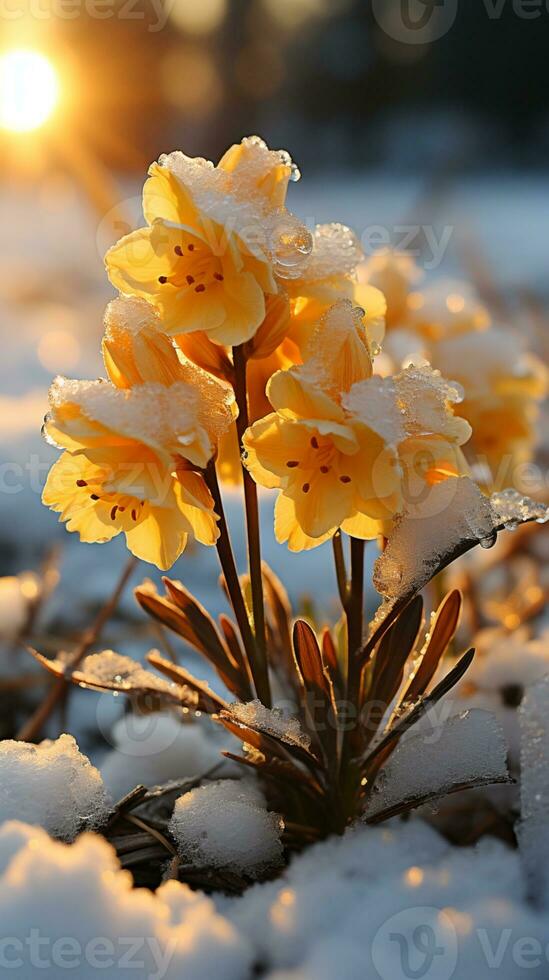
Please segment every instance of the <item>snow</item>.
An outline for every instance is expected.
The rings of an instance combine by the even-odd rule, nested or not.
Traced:
[[[269,980],[371,980],[403,980],[413,974],[406,972],[394,934],[404,935],[409,951],[417,957],[410,965],[417,970],[428,963],[417,955],[422,943],[414,941],[414,930],[431,925],[436,943],[444,951],[432,961],[430,971],[416,974],[434,980],[488,980],[495,975],[511,980],[532,976],[540,980],[548,974],[545,946],[549,938],[549,924],[526,904],[520,862],[517,852],[488,837],[475,848],[453,848],[421,820],[412,820],[404,824],[396,820],[386,828],[355,828],[341,838],[322,843],[295,858],[281,879],[253,887],[240,898],[221,905],[224,912],[244,934],[254,941]],[[516,943],[527,935],[541,943],[537,967],[522,968]],[[497,972],[489,953],[497,952],[501,940]]]
[[[386,549],[376,562],[374,574],[374,584],[379,593],[389,599],[396,599],[412,590],[418,591],[427,583],[443,561],[449,558],[462,542],[479,541],[488,545],[495,540],[493,513],[487,499],[472,480],[466,476],[454,479],[449,479],[431,488],[425,500],[416,506],[411,505],[402,517],[397,518],[395,528],[389,538]]]
[[[281,708],[268,709],[258,700],[245,703],[234,702],[230,705],[231,715],[243,724],[248,726],[273,735],[289,744],[298,744],[307,750],[310,745],[310,737],[304,732],[298,719],[290,716]]]
[[[220,746],[215,738],[211,723],[206,722],[209,729],[197,722],[184,722],[175,713],[162,712],[141,716],[133,713],[127,714],[117,722],[109,736],[115,748],[105,756],[100,766],[103,779],[113,798],[119,799],[136,786],[140,784],[150,787],[171,781],[194,777],[199,778],[204,776],[215,767],[230,768],[230,763],[221,756],[221,750],[228,747],[230,735],[224,732],[224,742]]]
[[[121,295],[109,303],[104,314],[105,338],[120,341],[126,332],[132,335],[137,335],[145,329],[161,331],[162,326],[160,318],[154,307],[144,299],[137,297]]]
[[[486,784],[507,779],[507,750],[502,730],[493,715],[481,710],[466,711],[442,721],[437,718],[436,712],[446,707],[444,702],[427,715],[418,726],[414,726],[402,739],[378,778],[365,812],[365,819],[373,817],[405,801],[418,802],[443,796],[456,786],[471,783]]]
[[[281,864],[283,851],[280,839],[284,824],[279,815],[268,812],[260,792],[254,785],[242,780],[222,780],[195,789],[177,799],[170,827],[183,861],[199,866],[207,866],[238,872],[254,878],[264,870]]]
[[[148,382],[133,389],[119,389],[105,381],[79,381],[57,377],[50,389],[50,401],[53,412],[52,421],[55,427],[57,412],[70,405],[77,405],[86,417],[117,433],[153,446],[179,441],[185,446],[184,438],[194,431],[198,409],[199,395],[195,389],[184,382],[178,382],[168,388],[155,382]]]
[[[79,750],[75,739],[69,735],[61,735],[56,741],[47,740],[38,745],[8,740],[0,742],[0,820],[20,819],[39,825],[53,835],[71,841],[83,825],[94,827],[104,823],[109,813],[110,801],[99,772]]]
[[[539,523],[546,523],[549,519],[549,508],[541,502],[535,501],[510,488],[503,491],[492,494],[490,501],[499,521],[504,524],[507,529],[512,530],[525,521],[535,520]]]
[[[549,829],[547,816],[549,805],[549,721],[547,707],[549,703],[549,675],[528,690],[519,712],[522,739],[521,744],[521,820],[517,830],[520,850],[531,894],[539,902],[547,905],[549,901]]]
[[[105,650],[100,653],[87,656],[78,667],[75,676],[80,682],[91,686],[95,684],[99,687],[114,687],[129,694],[134,691],[146,690],[164,694],[174,700],[177,690],[177,685],[144,668],[140,663],[128,657],[111,650]],[[55,665],[60,663],[56,660]]]
[[[509,753],[509,762],[512,770],[518,770],[520,753],[519,706],[525,692],[549,673],[549,631],[537,639],[530,639],[524,627],[509,634],[496,629],[483,631],[475,637],[477,655],[459,686],[455,690],[455,694],[462,699],[464,708],[481,708],[494,714],[503,729]]]
[[[354,232],[344,224],[334,223],[317,225],[313,233],[313,250],[302,270],[301,277],[308,283],[320,282],[328,278],[332,278],[336,275],[349,275],[353,273],[363,256],[360,244]]]
[[[77,975],[80,980],[96,980],[100,976],[129,975],[138,980],[210,980],[214,976],[223,976],[224,980],[244,980],[250,975],[252,954],[249,944],[216,910],[212,901],[175,880],[162,885],[154,895],[143,889],[133,889],[130,873],[120,870],[112,846],[97,836],[85,833],[71,847],[51,840],[43,830],[9,822],[0,829],[0,856],[7,855],[0,881],[0,915],[3,936],[10,939],[1,945],[5,971],[16,980],[58,980],[61,975]]]
[[[463,390],[456,384],[443,378],[428,365],[423,367],[409,367],[393,377],[383,379],[376,377],[355,384],[342,401],[348,411],[355,415],[392,445],[397,445],[408,436],[437,433],[446,434],[461,444],[470,436],[470,428],[464,420],[451,415],[449,407],[463,399]]]

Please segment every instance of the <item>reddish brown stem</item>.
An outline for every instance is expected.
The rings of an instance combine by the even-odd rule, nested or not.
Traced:
[[[68,665],[72,669],[79,665],[91,648],[97,642],[104,627],[112,615],[137,564],[137,559],[131,556],[128,561],[112,594],[100,611],[91,627],[83,634],[80,644],[71,659]],[[61,704],[69,686],[67,681],[63,678],[59,678],[52,685],[41,703],[16,736],[17,740],[32,742],[40,736],[45,724],[55,710],[57,706]]]

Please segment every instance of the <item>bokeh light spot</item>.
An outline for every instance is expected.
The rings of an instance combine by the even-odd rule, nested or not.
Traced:
[[[0,127],[15,132],[29,132],[43,125],[51,116],[59,100],[59,81],[54,66],[45,56],[36,51],[23,49],[8,51],[0,57]]]
[[[38,357],[43,367],[52,372],[67,371],[73,369],[78,363],[80,356],[80,346],[73,334],[64,330],[52,330],[43,335],[38,346]]]
[[[172,23],[183,31],[195,35],[206,35],[220,27],[227,13],[227,0],[169,0],[168,5],[169,13]]]

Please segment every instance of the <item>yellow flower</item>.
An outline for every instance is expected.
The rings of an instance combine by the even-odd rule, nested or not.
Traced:
[[[235,144],[229,148],[219,162],[218,167],[229,173],[236,174],[239,179],[239,189],[242,196],[259,192],[268,199],[273,207],[284,207],[289,180],[299,179],[300,173],[286,150],[271,151],[260,137],[252,136],[243,139],[240,144]]]
[[[138,557],[167,570],[183,552],[190,534],[203,544],[213,545],[219,535],[212,499],[200,471],[212,457],[218,440],[234,419],[233,399],[226,387],[209,378],[206,388],[201,387],[202,373],[191,382],[192,365],[187,365],[187,381],[180,380],[169,386],[150,381],[131,388],[117,388],[107,381],[81,382],[57,378],[50,391],[50,414],[44,423],[47,440],[66,450],[50,470],[42,501],[61,516],[69,531],[78,531],[83,542],[106,542],[123,531],[129,550]],[[219,388],[214,398],[212,386]]]
[[[427,341],[434,341],[464,333],[486,330],[490,323],[490,316],[471,285],[465,282],[446,280],[441,280],[424,289],[411,292],[407,295],[405,319],[408,327]]]
[[[104,321],[105,331],[102,343],[102,351],[105,367],[110,379],[117,388],[128,388],[154,380],[167,386],[182,378],[181,364],[173,343],[162,331],[161,321],[153,306],[144,300],[136,297],[119,297],[107,305]]]
[[[421,279],[423,274],[412,256],[407,253],[389,249],[382,249],[371,256],[360,266],[358,274],[359,281],[377,287],[384,294],[387,305],[386,320],[388,328],[400,324],[406,320],[408,315],[407,302],[410,293]]]
[[[508,328],[494,327],[484,332],[458,335],[431,345],[433,363],[444,373],[449,371],[463,387],[466,396],[456,410],[472,425],[473,435],[468,447],[470,462],[489,468],[491,477],[488,481],[497,488],[516,482],[520,477],[514,471],[515,467],[531,458],[536,440],[536,424],[539,413],[538,404],[546,395],[548,386],[548,372],[540,360],[533,355],[524,352],[519,337]]]
[[[317,336],[318,356],[300,367],[276,373],[270,381],[266,392],[275,411],[251,426],[245,435],[246,465],[258,484],[280,491],[275,508],[275,534],[279,542],[287,541],[291,550],[297,551],[317,546],[334,534],[338,527],[358,538],[374,538],[404,505],[437,482],[467,470],[459,447],[471,433],[466,421],[453,417],[450,405],[459,395],[431,371],[409,371],[391,380],[371,377],[371,361],[357,358],[358,342],[356,326],[361,314],[342,301],[322,319]],[[333,335],[338,324],[340,336],[348,335],[339,346]],[[322,356],[331,350],[331,354],[323,364]]]
[[[173,336],[201,330],[214,343],[234,347],[251,339],[267,315],[265,297],[280,291],[275,276],[293,275],[312,247],[309,232],[282,205],[291,169],[286,156],[268,150],[261,141],[252,139],[230,149],[217,167],[199,158],[191,159],[179,151],[165,156],[151,166],[143,194],[143,209],[148,226],[126,236],[107,252],[106,265],[111,281],[120,291],[152,300],[160,311],[164,331]]]
[[[311,336],[318,321],[331,305],[344,297],[363,310],[363,326],[367,342],[373,356],[377,352],[383,339],[385,327],[386,302],[382,292],[370,285],[357,282],[356,271],[363,258],[362,250],[354,233],[346,226],[335,223],[316,226],[313,238],[313,249],[309,259],[302,267],[299,277],[285,284],[292,298],[292,313],[289,335],[305,357]]]

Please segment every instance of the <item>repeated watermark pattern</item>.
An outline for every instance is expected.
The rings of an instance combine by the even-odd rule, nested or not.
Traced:
[[[382,924],[373,938],[371,949],[364,949],[365,976],[371,976],[367,963],[370,956],[378,980],[452,980],[460,963],[460,956],[467,946],[467,959],[483,965],[482,977],[497,976],[500,971],[519,980],[549,965],[549,948],[535,936],[521,934],[515,929],[474,927],[467,913],[430,906],[412,906],[394,914]],[[163,942],[152,936],[90,937],[84,940],[66,935],[49,936],[34,926],[24,936],[0,936],[0,971],[8,977],[12,971],[21,977],[23,970],[59,972],[59,976],[78,976],[80,971],[97,971],[98,977],[117,975],[139,976],[143,980],[165,980],[175,955],[177,939],[172,937]]]
[[[372,0],[372,11],[376,22],[386,35],[399,42],[410,45],[422,45],[432,43],[441,39],[451,31],[458,15],[460,0]],[[538,20],[542,17],[549,17],[549,0],[476,0],[477,9],[491,21],[497,21],[510,12],[517,18],[524,21]]]
[[[506,976],[525,977],[549,963],[549,945],[544,945],[536,936],[525,936],[508,927],[503,929],[474,927],[471,916],[452,909],[419,906],[405,909],[386,920],[376,933],[372,945],[372,961],[380,980],[452,980],[460,963],[460,950],[467,944],[468,956],[476,964],[483,964],[482,977],[489,976],[492,970],[495,977],[502,969]]]

